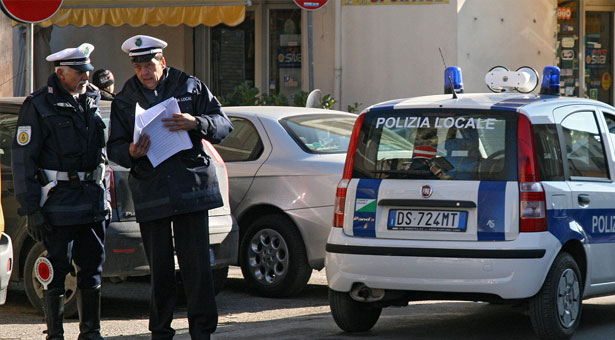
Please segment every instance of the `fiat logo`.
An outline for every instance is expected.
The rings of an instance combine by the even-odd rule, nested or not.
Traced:
[[[432,189],[430,185],[424,185],[421,189],[421,193],[424,198],[429,198],[432,194]]]

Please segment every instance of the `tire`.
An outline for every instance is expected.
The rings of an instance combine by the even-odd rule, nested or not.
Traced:
[[[27,297],[30,302],[40,315],[44,315],[43,306],[43,287],[36,277],[34,265],[38,258],[47,254],[47,251],[42,243],[38,242],[28,252],[24,266],[24,284]],[[76,293],[77,285],[76,268],[66,276],[65,283],[65,297],[64,316],[67,318],[72,317],[77,315],[77,304]]]
[[[537,335],[542,339],[570,339],[577,328],[580,321],[582,308],[582,292],[583,286],[579,268],[576,262],[570,254],[562,251],[556,258],[548,273],[544,283],[538,294],[530,299],[529,304],[529,312],[533,328]]]
[[[218,295],[224,288],[226,280],[228,276],[229,267],[225,265],[225,267],[214,269],[212,269],[212,274],[214,286],[215,294]]]
[[[364,332],[369,330],[375,325],[378,320],[382,310],[382,307],[373,307],[367,304],[353,300],[348,292],[340,292],[329,289],[328,293],[328,297],[332,316],[338,327],[347,332]]]
[[[239,260],[244,278],[250,287],[256,294],[267,297],[288,297],[296,295],[304,289],[311,275],[312,270],[308,262],[305,247],[299,232],[293,223],[284,215],[275,214],[259,217],[250,224],[241,238],[239,253]]]

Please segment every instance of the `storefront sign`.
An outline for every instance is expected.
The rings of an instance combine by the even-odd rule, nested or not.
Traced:
[[[326,0],[313,0],[309,1],[301,0],[294,0],[295,4],[296,4],[303,9],[310,10],[315,10],[320,8],[328,1]]]
[[[607,91],[610,89],[612,83],[612,79],[610,74],[609,72],[605,72],[604,74],[603,72],[602,78],[601,85],[604,90]]]
[[[434,4],[448,4],[450,0],[342,0],[342,5],[347,6],[353,6],[376,5],[411,5]]]
[[[575,42],[574,38],[570,37],[564,37],[563,39],[562,37],[561,43],[562,47],[567,48],[573,48],[575,44]]]
[[[597,68],[606,66],[607,59],[608,49],[586,49],[586,67]]]
[[[301,46],[283,46],[278,48],[278,53],[277,62],[279,68],[301,68],[301,62],[302,58],[301,51]]]
[[[574,50],[562,50],[560,56],[562,60],[573,60],[574,58]]]
[[[557,10],[557,19],[560,20],[567,20],[571,18],[572,11],[571,8],[565,7],[558,7]]]

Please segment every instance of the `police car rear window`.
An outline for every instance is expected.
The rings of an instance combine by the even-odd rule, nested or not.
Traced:
[[[358,140],[353,172],[354,178],[405,179],[476,180],[516,180],[517,175],[516,158],[516,113],[485,110],[457,110],[424,109],[412,110],[371,111],[366,114]]]

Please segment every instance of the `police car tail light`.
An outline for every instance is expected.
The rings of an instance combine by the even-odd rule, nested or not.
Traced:
[[[537,156],[535,150],[535,145],[531,123],[525,115],[519,115],[518,124],[517,146],[518,156],[518,174],[520,205],[520,232],[534,232],[547,230],[546,215],[546,200],[544,190],[539,180],[539,171],[537,161]]]
[[[334,214],[333,227],[343,227],[344,214],[345,210],[345,201],[347,192],[347,188],[350,181],[349,179],[342,179],[338,184],[336,191],[336,196],[334,204]]]
[[[115,187],[114,177],[114,173],[111,167],[108,168],[109,174],[109,184],[111,203],[110,201],[111,207],[112,209],[116,209]]]
[[[224,168],[225,181],[228,185],[228,173],[225,162],[221,156],[210,142],[204,139],[203,138],[202,142],[208,154],[212,157],[215,162],[221,164]],[[227,189],[227,194],[229,194],[229,192]],[[228,198],[227,196],[227,200],[228,202]]]
[[[347,190],[352,175],[354,164],[354,160],[359,134],[365,117],[365,113],[361,113],[355,122],[349,143],[342,180],[338,184],[336,191],[336,196],[334,206],[333,227],[343,227],[344,214],[345,210],[345,202]]]

